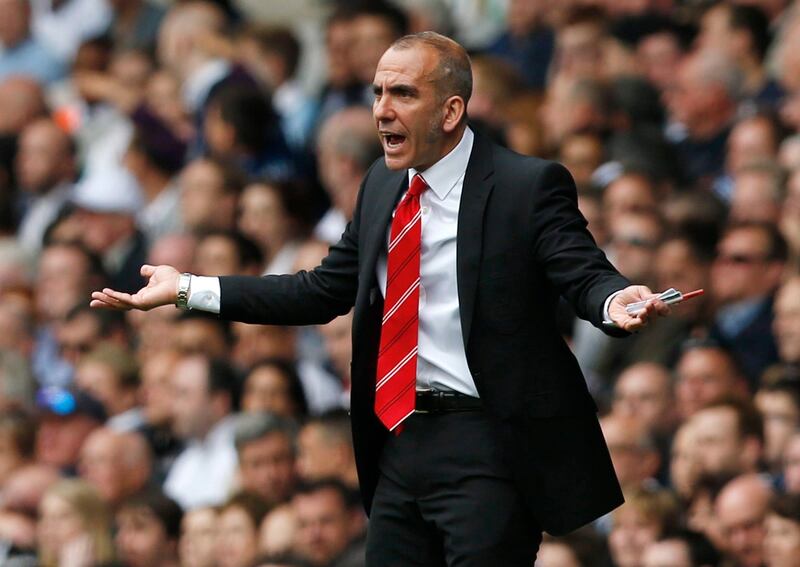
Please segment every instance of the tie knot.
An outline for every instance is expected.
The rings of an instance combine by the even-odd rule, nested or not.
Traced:
[[[410,185],[408,190],[408,194],[413,197],[417,197],[424,192],[429,187],[421,175],[417,174],[413,178]]]

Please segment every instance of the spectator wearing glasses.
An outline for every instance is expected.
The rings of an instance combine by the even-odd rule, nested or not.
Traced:
[[[728,227],[718,245],[718,256],[713,266],[711,275],[714,298],[718,307],[716,318],[709,335],[735,355],[753,390],[764,368],[780,359],[772,332],[772,314],[773,295],[780,282],[787,257],[787,244],[774,225],[763,223],[739,223]]]

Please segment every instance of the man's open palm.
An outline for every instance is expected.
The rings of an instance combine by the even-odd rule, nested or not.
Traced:
[[[166,265],[155,266],[143,265],[140,271],[142,276],[148,278],[147,285],[134,294],[125,293],[107,288],[92,293],[91,307],[121,310],[138,309],[146,311],[164,305],[175,304],[177,297],[177,285],[180,273],[174,268]]]

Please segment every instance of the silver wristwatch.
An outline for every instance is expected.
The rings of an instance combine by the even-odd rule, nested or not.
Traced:
[[[177,297],[175,305],[179,308],[184,310],[189,309],[188,302],[192,275],[189,273],[181,273],[178,280]]]

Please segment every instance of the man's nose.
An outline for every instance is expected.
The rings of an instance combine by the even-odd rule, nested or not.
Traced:
[[[373,106],[373,113],[376,120],[380,121],[393,120],[394,118],[394,112],[389,97],[383,96],[375,99]]]

